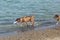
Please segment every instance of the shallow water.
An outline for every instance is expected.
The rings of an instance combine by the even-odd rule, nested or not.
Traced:
[[[42,29],[42,28],[47,28],[47,27],[50,27],[52,26],[55,25],[56,21],[53,19],[54,14],[60,14],[60,0],[39,0],[37,1],[37,0],[0,0],[0,34],[9,33],[9,32],[13,32],[13,31],[21,30],[19,28],[20,27],[20,23],[17,24],[13,24],[14,21],[15,21],[16,18],[18,18],[18,17],[27,16],[27,15],[34,15],[35,18],[35,24],[34,27],[35,29]],[[25,27],[24,28],[26,29]],[[23,25],[24,26],[24,25]],[[26,25],[25,25],[26,26]]]
[[[45,21],[47,20],[43,21],[40,22],[40,20],[36,21],[38,20],[35,20],[34,25],[34,29],[30,29],[33,27],[31,27],[31,23],[28,22],[28,28],[26,24],[23,24],[23,26],[20,25],[20,23],[9,25],[1,25],[0,28],[0,34],[12,33],[17,32],[22,32],[32,30],[39,30],[48,28],[53,27],[57,26],[56,25],[56,22],[54,21]],[[60,24],[60,23],[58,24],[59,26]]]

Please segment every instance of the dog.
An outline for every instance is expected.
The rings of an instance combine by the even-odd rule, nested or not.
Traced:
[[[18,22],[23,23],[25,22],[27,25],[28,26],[27,22],[32,22],[32,26],[34,26],[34,16],[26,16],[18,18],[17,18],[14,23],[14,24]]]
[[[56,23],[57,25],[60,20],[60,15],[56,14],[54,17],[55,20],[56,18],[57,23]]]

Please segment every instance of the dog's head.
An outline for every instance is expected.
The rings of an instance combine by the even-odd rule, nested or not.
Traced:
[[[15,21],[19,22],[20,20],[20,18],[17,18]]]
[[[54,18],[58,18],[60,16],[56,14],[54,17]]]
[[[20,18],[17,18],[14,23],[14,24],[18,22],[20,22]]]

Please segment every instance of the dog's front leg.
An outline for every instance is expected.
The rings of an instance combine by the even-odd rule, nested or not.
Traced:
[[[59,22],[59,19],[57,19],[56,26]]]
[[[27,27],[28,27],[27,21],[26,23]]]
[[[58,23],[57,21],[56,26]]]
[[[21,28],[23,25],[22,24],[24,23],[21,23]]]

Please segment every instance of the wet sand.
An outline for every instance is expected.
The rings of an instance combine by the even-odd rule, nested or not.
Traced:
[[[17,34],[12,34],[7,36],[3,36],[1,37],[0,35],[0,40],[60,40],[60,26],[55,26],[57,27],[45,29],[39,30],[32,30],[21,32],[17,32]]]

